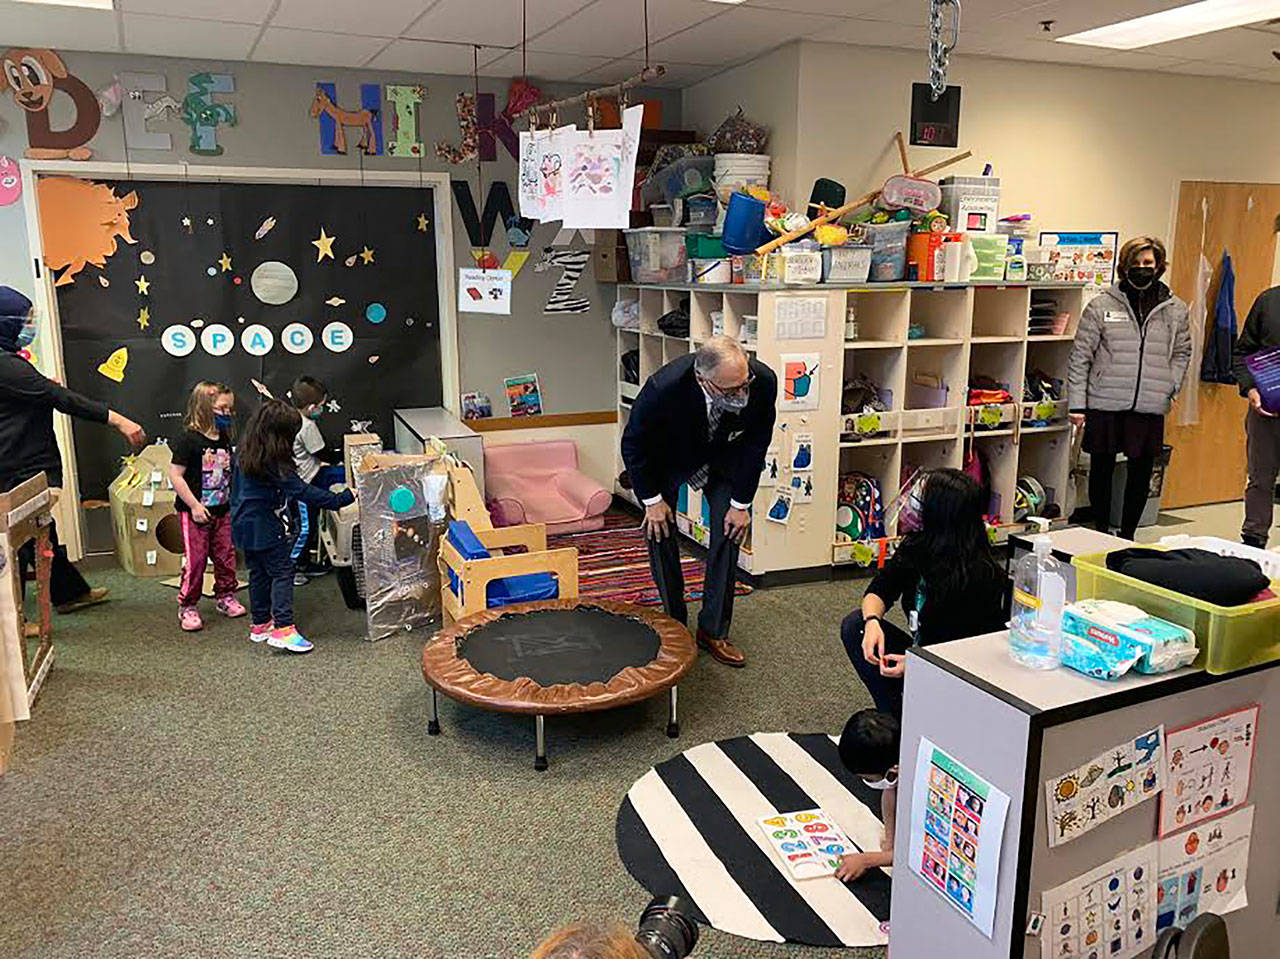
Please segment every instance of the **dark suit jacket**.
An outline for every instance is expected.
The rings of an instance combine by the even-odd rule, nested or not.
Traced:
[[[753,358],[748,361],[753,377],[748,404],[740,413],[725,412],[721,417],[714,437],[709,438],[705,395],[695,377],[692,354],[672,360],[649,378],[634,402],[622,439],[622,453],[634,493],[642,500],[675,490],[703,465],[709,464],[713,472],[730,479],[733,500],[749,504],[755,495],[773,431],[776,412],[777,377],[769,367]]]

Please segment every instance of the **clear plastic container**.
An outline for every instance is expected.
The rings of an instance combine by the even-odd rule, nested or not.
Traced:
[[[687,254],[684,229],[676,227],[650,227],[624,230],[631,267],[632,280],[637,283],[668,284],[682,284],[687,282]]]
[[[1052,542],[1048,536],[1039,535],[1032,538],[1033,550],[1019,561],[1015,574],[1009,641],[1010,656],[1019,664],[1034,669],[1053,669],[1061,664],[1061,619],[1066,597],[1066,582],[1063,565],[1052,556]]]
[[[1189,628],[1195,633],[1200,652],[1194,664],[1212,674],[1219,675],[1280,659],[1280,597],[1231,607],[1222,606],[1194,598],[1109,570],[1104,553],[1074,557],[1072,561],[1077,570],[1077,597],[1111,599],[1137,606],[1149,614]],[[1209,537],[1171,537],[1162,540],[1157,548],[1199,547],[1223,555],[1235,555],[1257,560],[1264,573],[1272,579],[1271,589],[1280,594],[1280,558],[1276,554]]]

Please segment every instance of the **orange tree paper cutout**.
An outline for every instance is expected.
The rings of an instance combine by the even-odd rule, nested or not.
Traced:
[[[5,83],[18,106],[25,112],[29,144],[24,156],[34,159],[57,159],[88,160],[92,155],[92,150],[85,146],[97,133],[101,120],[101,107],[95,94],[84,82],[69,73],[61,57],[52,50],[37,48],[11,48],[3,54],[2,65]],[[61,91],[69,96],[75,107],[75,123],[63,130],[53,130],[50,122],[49,109],[56,91]]]
[[[36,182],[42,232],[45,266],[52,271],[64,270],[54,285],[62,286],[73,283],[77,274],[88,264],[102,268],[107,258],[117,253],[117,237],[132,245],[137,242],[130,234],[129,211],[135,209],[139,202],[135,191],[118,198],[110,186],[72,177],[39,177]]]

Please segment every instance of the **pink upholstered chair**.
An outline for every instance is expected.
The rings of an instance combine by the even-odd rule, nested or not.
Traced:
[[[579,471],[576,444],[571,439],[503,445],[487,445],[484,449],[486,500],[495,525],[502,526],[544,522],[548,534],[581,532],[599,529],[604,525],[603,515],[611,503],[612,495],[597,482]]]

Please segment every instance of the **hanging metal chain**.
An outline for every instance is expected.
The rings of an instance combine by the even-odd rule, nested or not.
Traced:
[[[957,45],[960,22],[960,0],[929,0],[929,51],[931,99],[937,101],[945,92],[947,85],[947,71],[949,63],[949,57]],[[950,43],[943,43],[943,8],[948,6],[953,7],[954,11]]]

